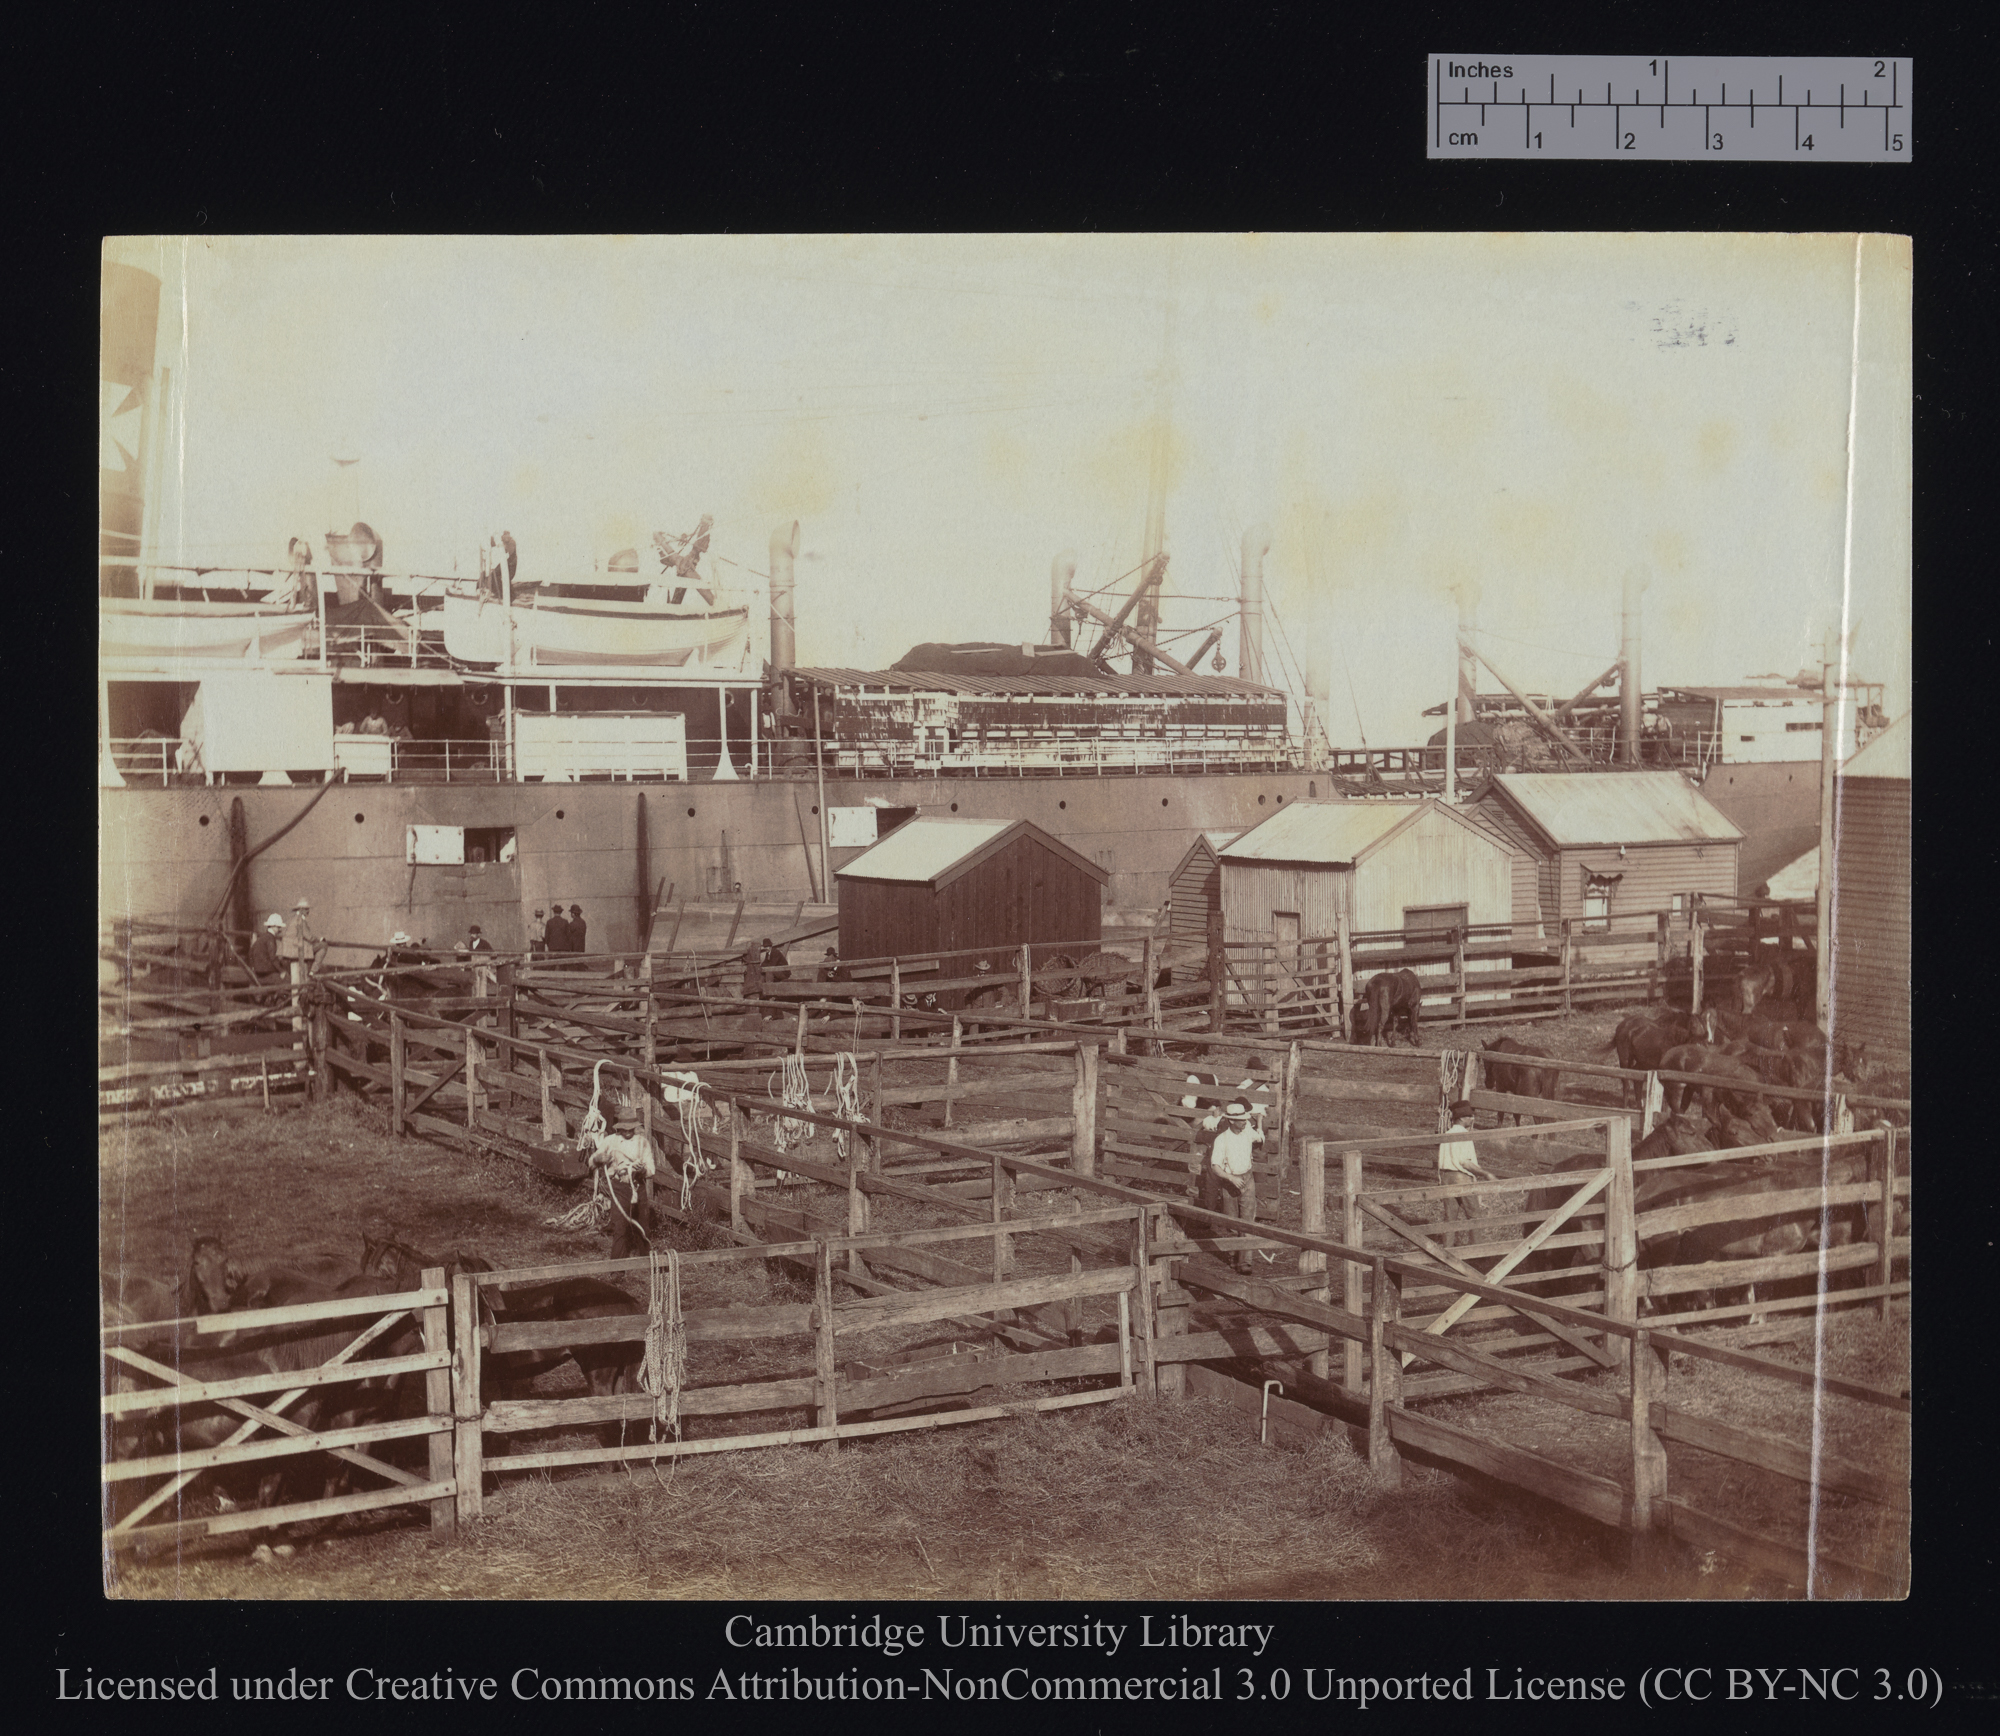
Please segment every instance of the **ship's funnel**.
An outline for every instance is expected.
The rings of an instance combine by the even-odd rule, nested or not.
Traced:
[[[1050,642],[1052,646],[1067,647],[1071,644],[1071,623],[1065,609],[1077,568],[1077,558],[1072,551],[1063,551],[1054,558],[1051,571],[1051,597]]]
[[[1259,523],[1247,528],[1242,538],[1241,609],[1239,673],[1243,680],[1260,683],[1264,680],[1263,663],[1263,625],[1264,605],[1263,562],[1273,543],[1269,526]]]
[[[774,673],[780,673],[794,666],[796,658],[795,613],[795,559],[798,545],[799,522],[793,521],[774,529],[770,541],[770,660]]]

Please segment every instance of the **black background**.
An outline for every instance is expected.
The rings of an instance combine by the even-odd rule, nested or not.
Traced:
[[[55,1706],[55,1669],[151,1673],[438,1669],[503,1675],[515,1665],[710,1676],[725,1657],[720,1611],[705,1607],[168,1605],[106,1604],[98,1572],[91,1277],[96,1265],[82,944],[89,927],[91,568],[97,263],[103,235],[160,233],[961,230],[1874,230],[1915,236],[1915,576],[1928,800],[1918,819],[1918,1049],[1940,1172],[1927,1172],[1924,1292],[1918,1303],[1916,1591],[1903,1606],[1191,1605],[1196,1618],[1276,1620],[1281,1637],[1260,1666],[1635,1674],[1652,1663],[1943,1670],[1958,1703],[1992,1697],[1991,1316],[1993,1143],[1970,1125],[1986,1120],[1981,922],[1993,855],[1983,754],[1991,638],[1986,356],[1993,322],[1995,33],[1975,8],[1752,7],[1540,9],[1246,5],[1205,9],[1042,4],[854,10],[538,5],[498,13],[109,10],[14,27],[15,340],[0,356],[11,388],[15,490],[9,508],[14,643],[0,647],[25,717],[77,712],[53,744],[26,731],[27,817],[58,818],[17,838],[24,915],[25,961],[62,1004],[14,1021],[32,1056],[13,1117],[21,1218],[17,1361],[15,1587],[27,1628],[9,1687],[27,1718],[132,1727],[180,1721],[156,1708]],[[1424,157],[1428,57],[1535,54],[1904,55],[1916,66],[1909,161],[1884,165],[1429,162]],[[1295,1695],[1286,1708],[1145,1711],[1148,1725],[1251,1730],[1354,1715]],[[684,1714],[638,1707],[554,1714],[565,1728],[651,1728]],[[481,1722],[514,1728],[552,1715],[502,1701]],[[1715,1708],[1705,1716],[1749,1729],[1783,1708]],[[1125,1727],[1141,1710],[1105,1707],[1064,1727]],[[968,1712],[930,1708],[884,1724],[962,1725]],[[748,1720],[705,1702],[684,1713],[701,1726]],[[433,1722],[437,1714],[353,1708],[342,1715]],[[831,1713],[775,1706],[759,1722]]]

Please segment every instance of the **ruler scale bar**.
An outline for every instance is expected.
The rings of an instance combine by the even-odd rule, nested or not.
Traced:
[[[1686,57],[1433,55],[1426,70],[1432,126],[1426,153],[1430,159],[1704,160],[1908,163],[1913,151],[1910,108],[1912,62],[1895,56],[1791,57]],[[1881,113],[1883,128],[1846,128],[1849,107]],[[1522,111],[1518,128],[1503,116],[1509,106]],[[1654,127],[1642,121],[1648,109],[1657,115]]]

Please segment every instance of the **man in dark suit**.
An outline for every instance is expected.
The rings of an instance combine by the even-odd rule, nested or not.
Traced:
[[[570,939],[570,927],[560,905],[555,905],[546,925],[544,951],[553,957],[565,954],[572,950]]]
[[[569,908],[569,920],[567,927],[569,945],[567,950],[575,954],[581,954],[587,951],[587,925],[580,906],[573,903]]]

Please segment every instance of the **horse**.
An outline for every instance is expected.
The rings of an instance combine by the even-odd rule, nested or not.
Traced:
[[[1740,975],[1737,984],[1740,1008],[1744,1015],[1754,1014],[1765,1000],[1795,1001],[1811,981],[1812,961],[1807,957],[1779,951],[1747,967]]]
[[[1741,1057],[1699,1044],[1686,1044],[1667,1050],[1656,1063],[1661,1071],[1703,1075],[1704,1083],[1699,1086],[1672,1080],[1664,1083],[1663,1095],[1670,1112],[1683,1112],[1695,1092],[1701,1092],[1703,1112],[1713,1119],[1718,1098],[1737,1116],[1748,1117],[1754,1113],[1753,1105],[1761,1101],[1754,1089],[1745,1090],[1765,1082],[1753,1066]],[[1732,1089],[1706,1083],[1709,1078],[1728,1082]]]
[[[572,1360],[582,1374],[594,1398],[638,1391],[638,1368],[643,1356],[643,1343],[634,1340],[482,1355],[482,1403],[490,1396],[507,1397],[522,1390],[528,1382]],[[575,1277],[508,1291],[479,1286],[482,1317],[487,1324],[557,1321],[570,1322],[644,1313],[642,1306],[617,1285],[596,1277]],[[443,1265],[449,1275],[494,1269],[475,1255],[460,1252],[449,1259],[429,1255],[392,1239],[364,1238],[364,1252],[370,1271],[392,1273],[394,1283],[413,1285],[424,1268]],[[622,1445],[624,1425],[614,1421],[600,1426],[600,1438],[609,1446]]]
[[[1400,1022],[1413,1048],[1419,1044],[1419,1019],[1422,991],[1421,981],[1412,970],[1405,969],[1379,973],[1369,980],[1353,1011],[1353,1041],[1371,1046],[1391,1046],[1395,1026]]]
[[[1536,1067],[1523,1063],[1491,1059],[1496,1056],[1519,1056],[1553,1060],[1548,1051],[1504,1036],[1482,1046],[1481,1054],[1489,1058],[1484,1063],[1488,1086],[1495,1091],[1512,1095],[1548,1099],[1554,1096],[1560,1071],[1556,1066]],[[1500,1117],[1513,1113],[1515,1126],[1522,1125],[1523,1117],[1520,1112],[1501,1110]]]
[[[1620,1068],[1638,1071],[1658,1070],[1664,1052],[1680,1045],[1701,1042],[1710,1033],[1703,1016],[1664,1009],[1657,1015],[1630,1015],[1622,1021],[1605,1047],[1616,1051]],[[1638,1081],[1620,1079],[1620,1102],[1637,1101]]]

